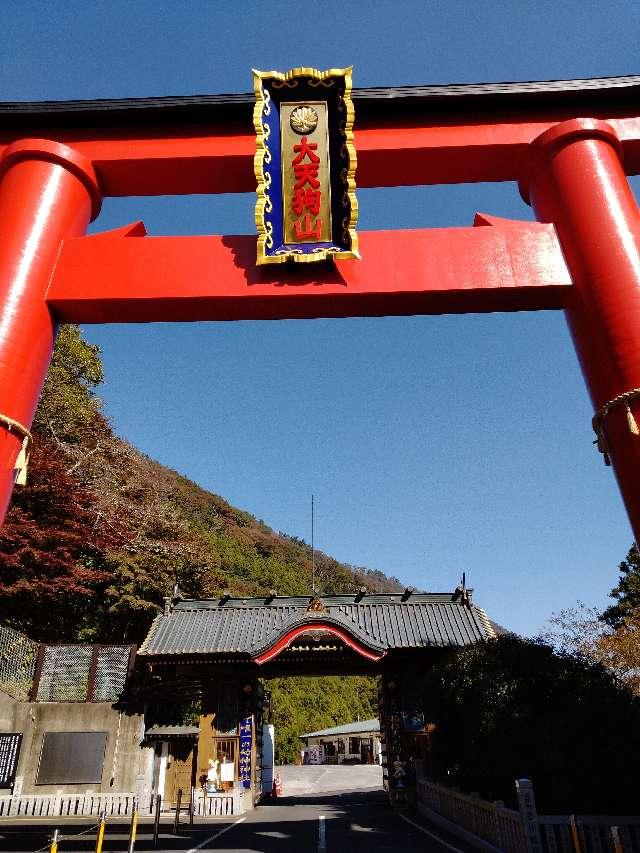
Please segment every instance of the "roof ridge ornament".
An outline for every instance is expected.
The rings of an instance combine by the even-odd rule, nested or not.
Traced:
[[[472,607],[472,600],[473,588],[467,588],[466,583],[466,572],[463,572],[461,581],[450,598],[452,602],[459,601],[460,606],[465,606],[470,610]]]
[[[315,594],[311,599],[306,609],[306,612],[313,613],[324,613],[329,612],[321,597]]]

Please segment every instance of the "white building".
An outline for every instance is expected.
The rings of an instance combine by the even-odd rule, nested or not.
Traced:
[[[307,764],[314,763],[338,764],[349,763],[380,763],[381,748],[380,739],[380,727],[379,720],[376,718],[367,720],[354,722],[304,734],[299,737],[306,743],[303,752],[303,763]]]

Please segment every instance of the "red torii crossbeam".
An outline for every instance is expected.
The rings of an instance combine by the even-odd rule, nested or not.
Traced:
[[[32,105],[0,105],[0,228],[0,519],[4,515],[51,353],[57,322],[83,323],[297,318],[428,313],[565,309],[594,406],[601,449],[611,457],[636,536],[640,536],[640,441],[634,416],[640,416],[640,239],[640,216],[625,176],[640,171],[640,77],[611,80],[355,91],[359,186],[384,186],[471,181],[517,180],[541,223],[514,223],[479,214],[474,227],[361,233],[361,259],[298,269],[256,267],[254,237],[147,237],[142,223],[90,237],[83,236],[88,222],[98,214],[102,196],[246,191],[253,189],[250,97],[240,96]]]
[[[513,222],[478,214],[475,223],[493,227],[361,232],[361,259],[291,268],[256,267],[256,238],[249,236],[147,237],[142,223],[94,236],[67,239],[63,243],[45,299],[59,322],[88,323],[271,319],[428,314],[451,312],[535,310],[563,307],[571,281],[552,225]]]

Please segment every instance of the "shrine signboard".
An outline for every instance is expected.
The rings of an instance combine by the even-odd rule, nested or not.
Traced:
[[[257,263],[308,262],[358,257],[356,232],[357,206],[355,195],[356,152],[353,143],[353,105],[351,99],[351,68],[321,72],[308,68],[298,68],[285,73],[254,71],[255,106],[254,113],[257,147],[254,163],[257,184],[256,225],[258,230]]]
[[[253,717],[249,716],[242,719],[240,723],[239,758],[239,778],[242,783],[244,788],[250,788],[252,775],[251,760],[252,756],[253,724]]]
[[[0,788],[10,788],[14,785],[17,769],[22,738],[22,733],[0,733]]]

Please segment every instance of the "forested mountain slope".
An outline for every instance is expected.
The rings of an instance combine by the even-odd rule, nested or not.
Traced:
[[[101,412],[95,389],[103,380],[99,351],[84,342],[76,326],[62,327],[33,428],[35,442],[26,487],[16,489],[5,525],[0,532],[0,621],[26,632],[36,640],[139,643],[175,584],[188,597],[211,597],[227,589],[233,594],[252,595],[275,589],[280,594],[306,594],[311,590],[311,551],[305,541],[271,530],[266,524],[146,456],[115,435]],[[362,586],[379,591],[398,591],[401,582],[375,571],[344,565],[324,554],[316,553],[316,584],[321,592],[347,592]]]

